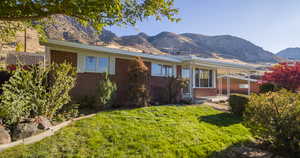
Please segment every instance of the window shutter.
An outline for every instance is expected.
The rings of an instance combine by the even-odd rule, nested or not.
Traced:
[[[78,60],[77,58],[78,62],[77,61],[78,65],[77,63],[77,69],[78,73],[83,73],[84,71],[85,57],[84,55],[80,54],[78,54]]]
[[[115,66],[116,60],[115,62],[115,57],[110,57],[109,60],[110,58],[109,67],[109,72],[111,75],[115,75]]]
[[[177,77],[177,66],[175,65],[173,65],[173,76],[176,77]]]

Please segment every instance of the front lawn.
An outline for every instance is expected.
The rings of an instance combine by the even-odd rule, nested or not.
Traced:
[[[154,107],[141,108],[130,110],[121,110],[102,112],[93,117],[79,121],[61,130],[53,136],[47,138],[35,144],[18,146],[0,153],[0,157],[7,157],[11,158],[16,157],[98,157],[157,157],[161,158],[168,157],[207,157],[216,151],[221,151],[234,144],[237,144],[251,139],[251,135],[247,128],[242,125],[240,119],[229,114],[217,111],[209,107],[191,106],[158,106]]]

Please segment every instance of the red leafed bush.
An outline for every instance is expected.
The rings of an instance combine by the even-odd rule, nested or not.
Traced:
[[[296,62],[294,63],[281,63],[270,68],[270,71],[272,72],[266,72],[262,77],[262,79],[261,84],[270,83],[271,83],[279,87],[281,87],[290,90],[294,92],[300,87],[300,62]]]
[[[135,57],[137,58],[130,63],[128,73],[129,74],[128,89],[128,105],[132,107],[144,107],[149,106],[150,98],[149,92],[150,78],[149,79],[150,72],[148,68],[140,57]]]

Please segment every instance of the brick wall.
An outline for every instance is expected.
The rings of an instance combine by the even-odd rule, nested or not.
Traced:
[[[209,96],[213,96],[217,95],[217,89],[215,88],[194,88],[193,90],[194,98],[199,98]]]
[[[75,67],[77,67],[77,54],[75,53],[69,52],[65,52],[52,50],[50,54],[51,62],[60,63],[66,62],[71,64]]]
[[[92,96],[96,94],[96,91],[100,81],[103,77],[103,74],[97,73],[78,73],[75,88],[71,92],[73,99],[78,100],[85,96]],[[128,94],[127,90],[128,88],[128,70],[131,60],[125,59],[116,58],[115,75],[110,76],[117,84],[118,88],[117,93],[117,98],[118,104],[123,104],[127,102]],[[166,90],[168,82],[166,77],[151,76],[150,72],[151,72],[151,62],[145,62],[145,65],[149,68],[150,82],[149,86],[151,98],[153,100],[161,100],[166,94]],[[77,65],[77,53],[55,51],[51,51],[51,62],[61,63],[65,61],[70,63],[76,67]],[[212,96],[217,94],[217,88],[194,88],[194,93],[195,97]],[[181,66],[176,66],[177,73],[176,71],[177,76],[181,76]]]
[[[235,93],[248,94],[248,88],[240,88],[239,85],[242,84],[248,84],[248,81],[242,80],[231,78],[230,79],[230,93]],[[259,91],[259,87],[257,83],[258,82],[249,82],[251,83],[250,88],[251,92],[253,93],[257,93]],[[222,81],[222,92],[223,94],[227,94],[227,78],[223,78]]]
[[[96,96],[97,88],[101,79],[103,79],[103,74],[99,73],[78,73],[75,87],[72,89],[71,94],[74,100],[79,100],[86,96]],[[123,104],[127,102],[128,96],[128,71],[131,60],[125,59],[116,58],[115,75],[110,75],[111,79],[115,81],[118,87],[117,94],[117,104]],[[160,99],[164,93],[166,89],[167,82],[166,77],[161,77],[151,76],[150,72],[151,72],[151,62],[145,62],[145,65],[149,68],[150,84],[149,86],[151,98],[154,99]],[[51,51],[51,62],[62,63],[66,61],[70,63],[76,67],[77,65],[77,54],[69,52]],[[177,65],[177,74],[181,73],[181,67]]]

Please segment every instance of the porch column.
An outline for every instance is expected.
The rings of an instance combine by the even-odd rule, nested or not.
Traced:
[[[193,84],[194,80],[193,69],[192,65],[189,66],[190,72],[190,77],[189,90],[191,96],[193,99]]]
[[[230,78],[231,77],[227,76],[227,96],[230,96]]]
[[[222,83],[223,77],[220,77],[219,80],[218,86],[219,84],[218,88],[219,86],[219,94],[221,97],[223,93],[222,92]]]
[[[252,94],[251,93],[251,87],[250,78],[251,74],[252,73],[248,72],[248,95]]]

